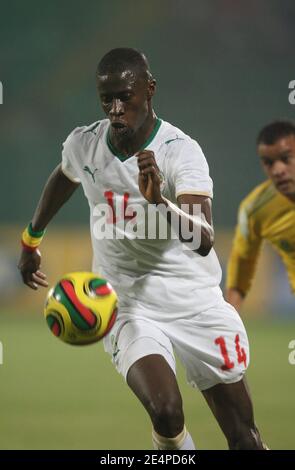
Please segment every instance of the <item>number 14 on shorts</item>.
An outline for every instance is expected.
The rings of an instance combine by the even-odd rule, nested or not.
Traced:
[[[228,354],[228,350],[226,344],[225,338],[223,336],[219,336],[219,337],[215,339],[215,344],[219,346],[220,348],[220,352],[222,356],[224,364],[220,368],[225,371],[233,368],[235,364],[230,358]],[[235,337],[235,346],[237,357],[238,364],[243,363],[246,368],[246,363],[247,359],[245,350],[240,345],[240,340],[239,335],[238,333]]]

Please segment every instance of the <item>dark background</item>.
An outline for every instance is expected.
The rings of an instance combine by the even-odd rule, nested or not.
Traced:
[[[3,85],[4,102],[0,107],[0,145],[2,168],[0,191],[1,204],[0,217],[2,222],[18,222],[24,224],[30,219],[37,200],[49,173],[60,161],[61,144],[74,127],[92,122],[103,117],[97,98],[94,79],[96,64],[105,52],[114,47],[122,46],[135,47],[145,52],[158,83],[158,91],[154,103],[156,111],[160,117],[171,122],[198,140],[208,160],[215,186],[214,214],[215,224],[219,227],[233,226],[239,202],[251,188],[263,179],[255,149],[255,141],[258,130],[268,122],[279,117],[293,118],[295,109],[288,101],[288,84],[294,78],[295,4],[293,0],[278,1],[274,0],[245,1],[227,0],[212,1],[180,0],[118,1],[58,1],[44,2],[29,0],[25,2],[1,2],[0,23],[0,79]],[[80,190],[57,218],[57,222],[88,222],[88,208]]]

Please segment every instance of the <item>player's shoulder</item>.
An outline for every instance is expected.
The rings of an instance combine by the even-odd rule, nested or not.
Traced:
[[[73,129],[66,139],[64,145],[75,148],[86,145],[90,145],[92,141],[96,141],[104,136],[106,132],[109,125],[109,119],[105,119],[103,120],[96,121],[88,125],[80,126]]]
[[[195,155],[200,155],[204,156],[202,149],[198,142],[190,136],[177,127],[170,123],[166,121],[162,120],[161,131],[161,145],[165,150],[168,156],[173,156],[176,152],[178,155],[181,151],[183,158],[186,153],[192,157],[193,159]]]
[[[246,213],[248,217],[258,214],[260,210],[270,203],[277,195],[277,191],[271,180],[267,180],[257,186],[242,200],[240,206],[240,210]]]

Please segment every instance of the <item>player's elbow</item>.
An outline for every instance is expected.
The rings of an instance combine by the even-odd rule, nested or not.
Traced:
[[[209,231],[204,234],[202,234],[200,247],[198,248],[197,253],[203,257],[206,257],[210,252],[213,247],[214,243],[214,232],[211,226]]]
[[[203,257],[207,256],[210,252],[214,244],[214,235],[213,228],[201,234],[201,238],[199,233],[194,233],[189,239],[185,238],[180,235],[179,237],[182,243],[186,244],[186,248],[196,253],[197,253]]]
[[[203,257],[206,257],[210,252],[213,246],[213,242],[212,244],[201,244],[201,245],[198,250],[196,250],[199,255]]]

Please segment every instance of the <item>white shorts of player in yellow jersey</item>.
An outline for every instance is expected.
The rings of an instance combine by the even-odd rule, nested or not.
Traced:
[[[112,360],[118,371],[126,379],[129,368],[142,357],[153,354],[161,354],[176,373],[174,352],[185,367],[188,383],[200,390],[205,390],[219,383],[233,383],[238,381],[242,378],[249,363],[249,348],[247,335],[242,320],[234,308],[223,300],[218,305],[198,314],[182,318],[163,321],[157,321],[146,318],[147,311],[141,307],[136,312],[136,316],[121,312],[111,332],[104,340],[105,350],[112,356]]]

